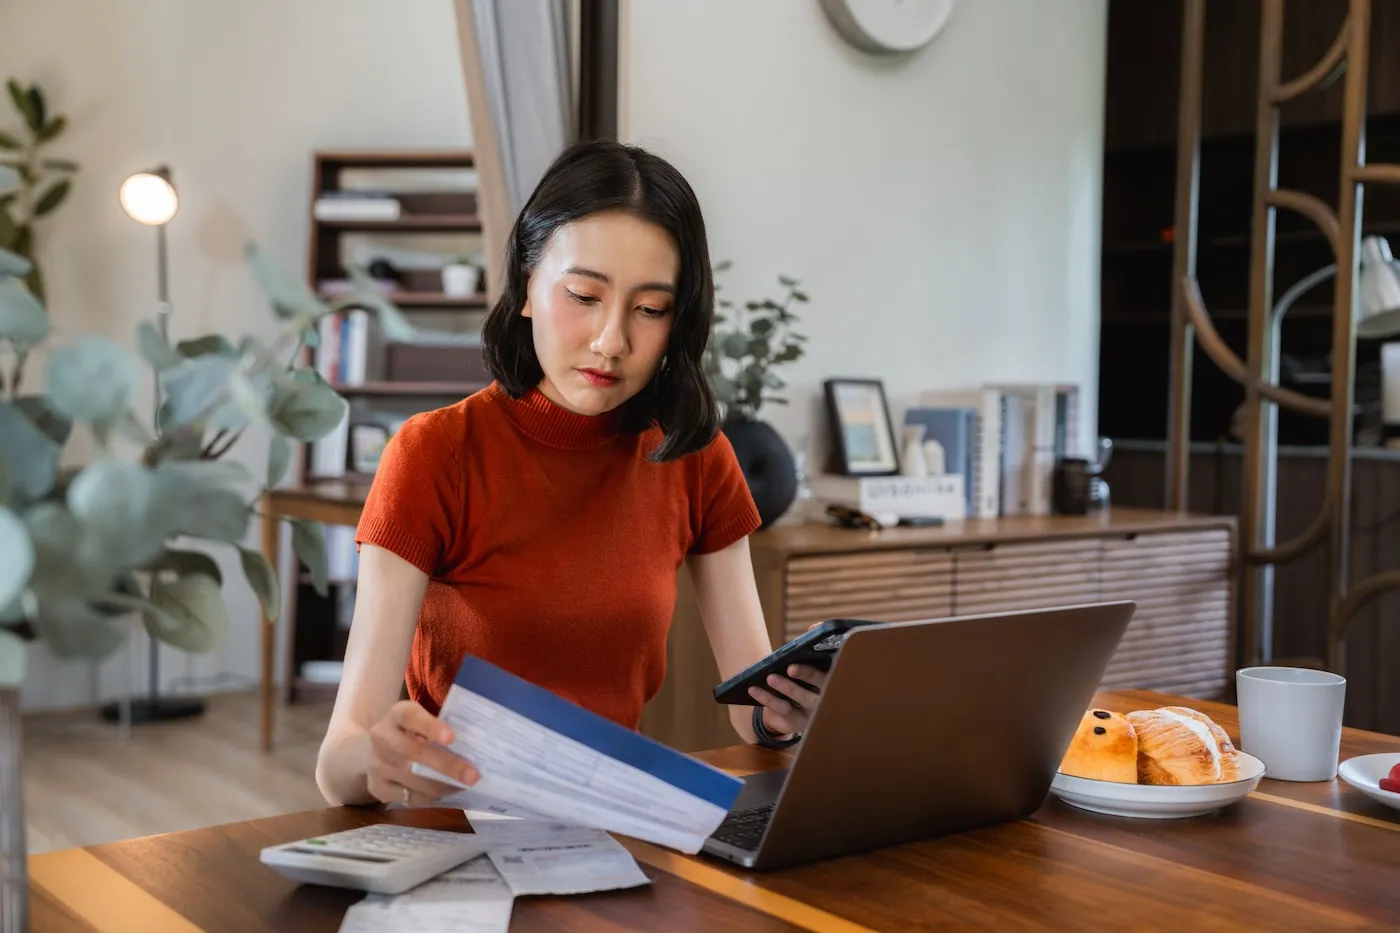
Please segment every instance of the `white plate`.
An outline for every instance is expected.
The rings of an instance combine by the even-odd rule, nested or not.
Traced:
[[[1374,799],[1400,810],[1400,794],[1380,789],[1379,780],[1387,775],[1393,766],[1400,761],[1400,753],[1382,753],[1355,757],[1343,761],[1339,768],[1339,776],[1347,783]]]
[[[1057,773],[1052,783],[1051,792],[1072,806],[1109,815],[1137,818],[1158,819],[1186,818],[1203,815],[1241,800],[1255,789],[1265,772],[1263,761],[1239,751],[1240,778],[1234,782],[1205,785],[1152,785],[1130,784],[1084,778]]]

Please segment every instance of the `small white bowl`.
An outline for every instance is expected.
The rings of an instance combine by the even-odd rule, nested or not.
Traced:
[[[1338,775],[1348,784],[1374,799],[1393,808],[1400,809],[1400,794],[1380,789],[1379,780],[1387,776],[1394,765],[1400,762],[1400,753],[1380,753],[1355,757],[1347,759],[1340,764]]]
[[[1265,767],[1261,760],[1239,751],[1240,778],[1232,782],[1203,785],[1154,785],[1130,784],[1084,778],[1057,773],[1051,784],[1051,792],[1072,806],[1091,811],[1116,816],[1147,819],[1173,819],[1200,816],[1237,802],[1254,790],[1264,775]]]

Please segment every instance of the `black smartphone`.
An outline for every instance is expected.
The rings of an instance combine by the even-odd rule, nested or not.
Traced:
[[[713,688],[717,703],[732,705],[757,705],[757,701],[747,692],[751,686],[763,686],[767,690],[766,679],[770,674],[777,673],[810,690],[813,686],[786,674],[789,665],[800,664],[815,668],[824,672],[829,671],[836,654],[849,631],[857,626],[877,623],[865,620],[843,619],[828,620],[786,643],[755,664]]]

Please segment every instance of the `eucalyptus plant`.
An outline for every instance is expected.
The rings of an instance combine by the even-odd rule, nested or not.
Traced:
[[[213,549],[235,548],[244,574],[269,618],[277,618],[281,601],[276,573],[258,551],[242,546],[261,493],[281,481],[290,465],[293,442],[311,442],[332,431],[346,414],[347,403],[313,368],[302,365],[300,347],[315,344],[318,318],[353,305],[375,309],[387,338],[406,339],[415,331],[357,269],[358,291],[326,305],[305,284],[286,275],[250,243],[246,257],[282,328],[268,344],[246,335],[236,345],[217,333],[172,343],[156,324],[142,321],[133,337],[137,353],[103,336],[85,335],[48,345],[53,333],[43,305],[23,283],[31,263],[12,251],[0,249],[0,378],[0,445],[0,687],[21,681],[27,640],[40,639],[62,658],[101,659],[125,642],[120,620],[139,618],[152,637],[191,652],[209,652],[221,643],[228,625],[220,570]],[[311,571],[317,591],[327,592],[324,529],[317,523],[285,518],[291,524],[293,549]],[[254,475],[225,456],[255,424],[269,436],[265,469]],[[43,344],[47,361],[42,387],[24,385],[19,362]],[[64,450],[79,431],[88,432],[96,454],[82,466],[63,466]],[[138,380],[142,364],[153,370],[159,404],[140,404]],[[19,180],[0,166],[0,193]]]
[[[32,265],[25,278],[31,292],[42,301],[45,296],[42,272],[35,255],[35,229],[38,221],[50,215],[64,202],[71,190],[73,174],[80,170],[77,162],[52,155],[51,148],[68,126],[67,115],[53,111],[40,85],[30,83],[27,87],[11,77],[6,84],[7,96],[21,124],[18,130],[0,130],[0,165],[13,169],[20,182],[13,189],[0,194],[0,246],[29,260]]]
[[[764,298],[745,302],[743,310],[736,310],[733,300],[717,296],[716,328],[706,349],[703,367],[716,395],[729,414],[755,419],[764,403],[787,404],[786,399],[770,392],[785,388],[787,383],[773,371],[773,367],[799,359],[803,355],[806,336],[791,327],[800,318],[792,309],[793,303],[807,303],[809,299],[797,280],[781,274],[777,279],[785,293],[778,299]],[[731,266],[727,260],[713,266],[716,273],[725,271]],[[716,293],[722,291],[722,286],[716,284]]]

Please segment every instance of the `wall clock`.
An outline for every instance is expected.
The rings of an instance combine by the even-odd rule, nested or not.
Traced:
[[[856,48],[879,54],[894,54],[912,52],[930,43],[947,25],[955,5],[955,0],[820,0],[823,9],[839,33]]]

